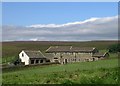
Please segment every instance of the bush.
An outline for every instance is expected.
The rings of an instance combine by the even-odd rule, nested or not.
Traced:
[[[17,59],[12,63],[15,65],[19,65],[21,63],[21,59],[17,58],[19,59]]]
[[[110,46],[109,45],[108,49],[110,53],[115,53],[120,52],[120,44],[115,44]]]

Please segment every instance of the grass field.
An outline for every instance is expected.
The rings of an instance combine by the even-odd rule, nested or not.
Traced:
[[[3,83],[6,84],[43,84],[47,83],[52,84],[61,84],[66,83],[71,84],[69,83],[84,84],[100,84],[98,83],[105,84],[116,84],[118,79],[118,74],[117,76],[118,68],[118,60],[116,59],[108,59],[104,60],[101,60],[93,62],[82,62],[70,64],[63,65],[59,65],[43,66],[39,66],[24,68],[19,68],[16,70],[7,71],[3,71]]]

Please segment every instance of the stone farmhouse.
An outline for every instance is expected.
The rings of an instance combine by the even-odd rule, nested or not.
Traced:
[[[22,50],[19,55],[19,57],[21,60],[22,63],[23,61],[25,65],[34,64],[39,64],[49,62],[56,62],[62,64],[77,62],[93,61],[100,60],[98,59],[103,59],[109,56],[109,54],[107,52],[103,53],[99,52],[99,50],[94,47],[82,47],[66,46],[50,46],[45,52],[43,56],[43,53],[40,51],[30,51]]]
[[[49,47],[46,51],[46,53],[54,54],[52,55],[54,56],[51,60],[51,62],[58,62],[62,64],[70,63],[74,62],[78,62],[91,61],[95,61],[101,59],[102,59],[109,56],[109,54],[107,53],[101,53],[98,51],[99,50],[93,47],[80,47],[66,46],[53,46]]]

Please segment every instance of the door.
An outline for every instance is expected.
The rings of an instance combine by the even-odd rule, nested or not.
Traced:
[[[64,62],[64,64],[67,64],[67,59],[65,59]]]

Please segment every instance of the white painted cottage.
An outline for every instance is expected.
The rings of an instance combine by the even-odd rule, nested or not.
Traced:
[[[19,54],[19,58],[23,64],[24,62],[25,65],[36,64],[45,63],[46,62],[46,58],[45,57],[41,52],[42,51],[30,51],[22,50]]]

